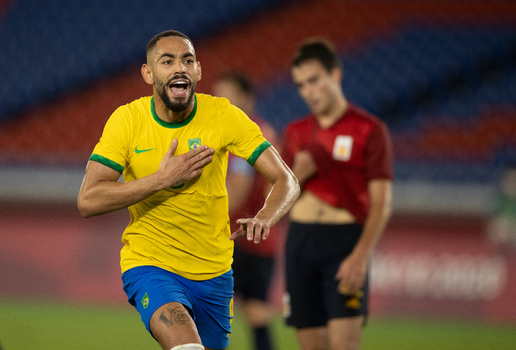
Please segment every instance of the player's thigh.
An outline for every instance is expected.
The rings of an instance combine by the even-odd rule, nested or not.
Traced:
[[[284,297],[284,313],[287,325],[295,327],[299,329],[306,329],[317,328],[326,326],[328,318],[326,312],[323,292],[321,287],[322,277],[319,271],[319,264],[316,257],[321,252],[314,250],[314,246],[317,241],[318,225],[302,224],[293,222],[288,233],[285,251],[285,267],[286,291]]]
[[[354,317],[338,318],[331,319],[328,323],[328,332],[330,345],[329,349],[334,350],[360,350],[360,345],[363,325],[365,316],[358,316]]]
[[[255,299],[249,299],[244,301],[243,306],[245,317],[247,322],[251,327],[256,328],[266,326],[272,319],[276,314],[275,310],[273,306],[267,302],[261,300]]]
[[[170,349],[175,346],[183,344],[194,343],[201,344],[201,340],[198,334],[197,328],[191,316],[186,308],[181,303],[175,302],[170,302],[159,307],[154,313],[151,318],[149,326],[153,335],[163,349]]]
[[[231,326],[233,318],[233,279],[232,270],[226,273],[213,279],[202,281],[189,281],[189,289],[194,300],[192,307],[198,331],[204,346],[216,349],[225,349],[229,344],[229,340],[231,332]]]
[[[327,327],[309,327],[305,328],[301,328],[297,329],[296,333],[298,340],[300,346],[302,350],[325,350],[329,349],[328,336],[328,331]]]

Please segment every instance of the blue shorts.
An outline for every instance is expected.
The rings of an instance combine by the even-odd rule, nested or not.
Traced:
[[[203,345],[215,349],[225,349],[229,344],[229,338],[233,316],[233,290],[234,286],[232,270],[222,275],[212,279],[203,281],[193,281],[163,269],[152,266],[141,266],[129,270],[123,273],[122,278],[124,285],[123,289],[127,293],[129,303],[135,307],[140,314],[141,318],[147,329],[151,333],[149,326],[151,317],[158,308],[165,304],[172,302],[179,302],[187,308],[197,327]]]

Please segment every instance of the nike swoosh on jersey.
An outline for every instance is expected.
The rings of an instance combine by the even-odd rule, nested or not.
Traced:
[[[137,146],[135,149],[135,153],[137,153],[137,154],[146,152],[151,151],[157,149],[155,148],[147,149],[139,150]]]

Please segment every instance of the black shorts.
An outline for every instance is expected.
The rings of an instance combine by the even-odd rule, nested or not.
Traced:
[[[255,255],[251,254],[240,248],[235,244],[233,265],[234,287],[235,293],[241,296],[244,300],[255,299],[267,301],[269,286],[272,278],[274,263],[274,258]]]
[[[342,295],[338,291],[338,282],[334,278],[343,259],[349,255],[360,238],[362,231],[362,226],[358,224],[332,225],[312,224],[302,224],[293,222],[290,226],[286,244],[286,277],[285,314],[287,324],[298,328],[325,326],[329,319],[367,315],[368,311],[368,299],[369,289],[368,276],[361,293],[355,296]]]

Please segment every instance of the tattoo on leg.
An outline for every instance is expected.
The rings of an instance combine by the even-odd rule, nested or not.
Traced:
[[[172,322],[170,322],[167,318],[164,313],[164,311],[162,311],[160,317],[160,321],[162,321],[166,326],[168,329],[171,325],[172,327]]]
[[[166,314],[165,316],[165,311],[162,311],[159,320],[165,324],[167,328],[175,324],[179,325],[183,325],[190,321],[190,317],[187,311],[180,307],[178,307],[173,309],[171,308],[167,308],[168,313],[168,317]]]

